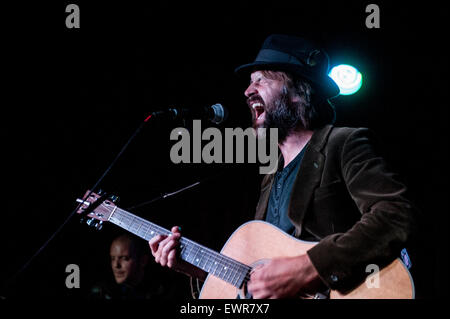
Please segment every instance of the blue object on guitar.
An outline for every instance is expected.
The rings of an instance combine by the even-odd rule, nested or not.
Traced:
[[[407,252],[406,248],[403,248],[401,252],[401,259],[407,268],[408,269],[410,269],[412,265],[410,258]]]

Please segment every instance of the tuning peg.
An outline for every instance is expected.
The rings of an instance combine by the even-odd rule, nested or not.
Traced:
[[[94,226],[95,218],[91,218],[87,220],[86,223],[86,224],[90,226]]]
[[[101,230],[103,226],[103,221],[101,221],[95,224],[96,231],[97,230]]]
[[[111,195],[110,198],[111,201],[115,203],[118,202],[119,198],[119,197],[115,195]]]
[[[105,194],[105,191],[101,189],[99,189],[97,193],[97,194],[101,196]]]

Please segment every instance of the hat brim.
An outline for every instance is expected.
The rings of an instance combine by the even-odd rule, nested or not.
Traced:
[[[264,70],[284,71],[304,78],[310,82],[313,87],[317,90],[319,94],[328,99],[330,99],[339,95],[340,91],[339,87],[336,84],[329,76],[318,78],[311,75],[303,68],[299,66],[287,63],[279,63],[259,61],[252,62],[254,63],[245,64],[240,66],[235,69],[235,73],[240,76],[248,75],[253,72],[259,70]]]

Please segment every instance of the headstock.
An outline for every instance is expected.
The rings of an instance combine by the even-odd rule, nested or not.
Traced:
[[[113,195],[109,196],[105,194],[99,194],[92,192],[92,193],[88,190],[83,197],[83,199],[76,199],[77,202],[82,203],[76,213],[82,214],[83,216],[81,221],[84,222],[85,218],[89,218],[86,222],[89,226],[93,226],[100,230],[104,221],[108,221],[110,217],[118,207],[114,204],[118,199],[118,197]]]

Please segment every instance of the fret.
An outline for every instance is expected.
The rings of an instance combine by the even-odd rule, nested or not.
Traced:
[[[226,266],[226,270],[224,276],[224,280],[228,282],[229,282],[230,271],[231,273],[232,269],[229,267],[231,266],[227,264]]]
[[[240,269],[238,277],[237,275],[235,286],[239,288],[241,287],[244,280],[250,268],[248,267],[249,268],[241,266],[239,267]]]
[[[197,267],[198,265],[200,260],[200,256],[198,256],[198,254],[200,250],[198,246],[194,246],[194,251],[195,249],[194,256],[194,263]]]
[[[128,216],[124,214],[122,214],[121,221],[122,227],[123,227],[127,230],[129,230],[129,227]]]
[[[204,257],[204,253],[201,247],[200,246],[196,255],[196,259],[197,265],[199,268],[203,269],[202,264],[203,259]]]
[[[201,248],[200,249],[200,257],[199,268],[200,268],[206,271],[206,268],[207,256],[205,252],[206,251]]]
[[[207,255],[206,254],[207,262],[205,266],[205,271],[209,272],[207,273],[211,272],[211,268],[212,268],[214,260],[215,260],[214,255],[215,254],[210,253],[209,251]]]
[[[239,288],[241,287],[244,280],[249,271],[247,268],[241,266],[240,269],[241,267],[240,273],[239,271],[239,276],[238,276],[236,281],[235,286]]]
[[[233,264],[230,264],[230,273],[227,279],[228,282],[231,283],[233,282],[233,278],[235,275],[237,271],[237,267]]]
[[[134,233],[135,233],[135,229],[137,225],[136,221],[135,223],[135,218],[133,216],[129,216],[128,221],[128,226],[130,231]]]
[[[236,280],[239,274],[239,270],[238,267],[234,266],[233,273],[231,277],[230,278],[230,282],[232,285],[236,285]]]
[[[224,267],[223,269],[224,271],[222,276],[223,280],[228,281],[227,279],[228,273],[229,275],[230,268],[229,264],[225,261],[224,262]]]
[[[217,260],[216,262],[215,260],[215,268],[213,274],[216,276],[218,276],[217,270],[219,269],[220,265]]]
[[[211,272],[212,264],[213,266],[214,256],[212,255],[207,255],[207,261],[208,261],[207,263],[209,267],[206,271],[209,273]]]
[[[223,270],[223,266],[220,260],[220,256],[216,262],[217,263],[215,271],[215,276],[219,277],[220,279],[221,277],[221,271]]]
[[[190,258],[192,250],[192,246],[190,245],[182,238],[180,241],[180,243],[182,246],[181,252],[180,253],[180,257],[184,260],[188,262],[192,263]]]
[[[189,246],[187,246],[185,242],[181,239],[180,240],[180,256],[182,259],[187,261],[189,254],[188,250]]]
[[[191,264],[193,264],[193,254],[192,256],[193,251],[193,247],[191,245],[185,244],[185,247],[182,254],[179,256],[186,261]]]
[[[229,264],[227,264],[226,269],[227,269],[224,276],[224,280],[228,282],[230,282],[229,278],[231,273],[232,273],[232,269]]]
[[[149,234],[149,230],[151,230],[151,228],[147,223],[147,227],[145,232],[143,236],[144,239],[148,241],[153,237],[151,236],[150,238]]]
[[[224,275],[222,273],[223,271],[225,275],[226,271],[226,268],[227,270],[226,266],[225,266],[221,263],[219,263],[220,267],[219,265],[219,270],[218,277],[222,279],[224,279]]]
[[[135,227],[138,226],[134,223],[134,219],[135,218],[131,217],[128,224],[128,230],[133,233],[135,233]]]
[[[150,224],[149,231],[150,229],[149,236],[150,234],[149,239],[153,238],[156,234],[154,229]]]
[[[119,216],[119,221],[121,225],[123,224],[123,220],[125,216],[125,215],[121,213],[121,211],[118,212],[120,212]]]
[[[139,234],[139,231],[142,226],[143,223],[141,222],[139,222],[137,226],[137,228],[135,232],[135,234]]]
[[[139,232],[138,236],[142,238],[147,240],[148,241],[146,237],[146,236],[149,226],[147,223],[142,223]]]
[[[195,246],[190,246],[189,249],[189,259],[187,261],[191,263],[191,264],[195,264]]]

